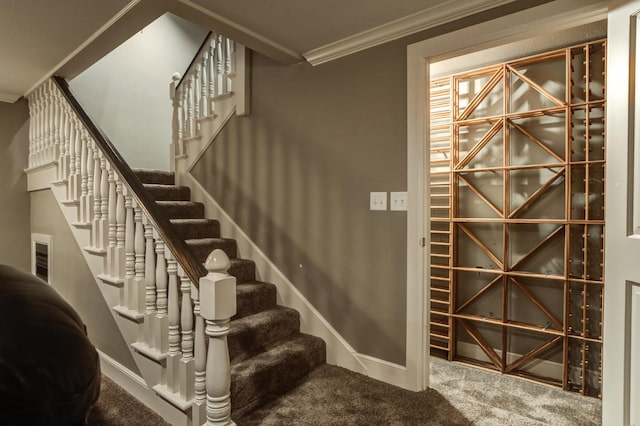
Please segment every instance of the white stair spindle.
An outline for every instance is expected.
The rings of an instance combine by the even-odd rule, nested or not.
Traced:
[[[73,180],[71,185],[72,191],[72,200],[80,201],[82,192],[81,188],[82,172],[82,162],[83,142],[77,117],[73,113],[72,118],[72,125],[74,137],[75,153],[75,172],[73,176]]]
[[[181,345],[182,353],[182,357],[180,360],[180,372],[179,376],[180,380],[180,393],[183,400],[191,400],[194,396],[194,378],[195,370],[193,353],[194,349],[194,337],[193,332],[194,316],[191,295],[191,282],[184,272],[179,267],[180,288],[182,296],[181,309],[181,320],[180,318],[182,337]]]
[[[198,135],[200,131],[200,126],[201,110],[200,106],[201,90],[201,76],[202,72],[200,63],[196,63],[195,68],[195,72],[193,85],[194,109],[194,129],[195,135]]]
[[[216,44],[216,52],[217,56],[216,61],[216,69],[217,87],[217,91],[216,96],[218,96],[226,94],[226,86],[224,73],[225,53],[223,45],[223,36],[219,35],[218,34]]]
[[[190,138],[194,137],[196,135],[195,130],[196,130],[194,110],[194,78],[193,73],[187,77],[186,83],[187,85],[187,137]]]
[[[94,141],[90,138],[88,138],[87,147],[87,193],[83,207],[83,218],[81,221],[84,223],[90,223],[93,218],[94,183],[95,162],[94,161]]]
[[[172,81],[170,85],[170,98],[172,102],[173,113],[172,118],[172,130],[173,154],[177,156],[184,154],[183,142],[182,139],[183,137],[182,132],[183,128],[182,117],[182,103],[181,92],[178,87],[178,84],[180,80],[180,74],[175,72],[172,76]]]
[[[67,110],[68,133],[69,145],[69,169],[67,191],[67,200],[71,201],[75,199],[75,192],[74,188],[76,169],[76,138],[74,122],[71,113]]]
[[[230,417],[231,410],[230,389],[230,365],[227,341],[230,319],[236,312],[236,279],[227,273],[230,263],[229,258],[222,250],[216,249],[208,256],[205,266],[209,272],[207,276],[200,279],[200,307],[201,315],[206,319],[206,333],[209,342],[208,346],[206,370],[206,386],[207,396],[206,407],[207,425],[219,425],[232,424]]]
[[[137,313],[141,313],[145,312],[145,294],[146,290],[145,273],[145,246],[144,227],[142,221],[142,211],[138,203],[135,203],[134,212],[134,221],[135,225],[134,238],[134,252],[135,250],[134,260],[135,278],[132,297],[132,309]]]
[[[168,278],[167,271],[167,264],[165,258],[165,245],[161,238],[156,235],[156,288],[157,292],[156,305],[156,323],[154,327],[156,346],[160,353],[165,353],[168,349],[168,341],[167,337],[168,329],[168,323],[167,308],[168,304],[167,295]]]
[[[156,343],[154,338],[153,325],[153,320],[156,310],[156,259],[154,236],[153,227],[149,219],[145,216],[143,221],[144,225],[145,249],[145,312],[144,329],[145,343],[151,348],[156,348]]]
[[[100,230],[101,208],[102,199],[101,186],[102,171],[100,165],[100,157],[99,150],[94,141],[93,146],[93,186],[92,184],[93,190],[92,195],[93,199],[92,208],[92,218],[91,216],[92,226],[91,233],[92,237],[91,246],[96,249],[100,248],[101,243],[99,234]]]
[[[192,284],[191,294],[194,304],[195,327],[194,338],[194,368],[195,372],[194,389],[194,401],[192,407],[192,417],[194,425],[203,425],[206,421],[206,362],[207,358],[206,354],[207,350],[206,346],[205,321],[201,315],[199,293],[201,291]]]
[[[116,266],[115,268],[116,253],[115,253],[117,241],[117,198],[115,173],[110,166],[108,169],[108,203],[107,214],[108,236],[107,259],[106,274],[111,277],[116,277]]]
[[[80,198],[79,217],[79,222],[86,222],[84,207],[86,205],[87,191],[87,171],[88,149],[87,144],[88,144],[86,136],[82,132],[80,137],[81,143],[81,155],[80,168],[81,190]]]
[[[201,73],[200,96],[200,113],[202,118],[206,118],[211,116],[212,114],[209,113],[208,90],[208,84],[209,72],[208,67],[209,63],[208,58],[209,54],[206,50],[202,52],[201,61]]]
[[[165,250],[165,255],[167,259],[168,287],[168,340],[169,348],[167,358],[167,388],[172,392],[179,392],[179,367],[178,363],[180,358],[180,322],[177,262],[173,257],[169,250]]]
[[[126,225],[126,204],[123,184],[117,173],[114,177],[116,184],[116,246],[112,260],[112,277],[120,279],[124,278],[126,273],[125,259]],[[120,299],[120,305],[125,306],[124,295],[123,296],[121,301]]]
[[[135,278],[135,246],[134,248],[135,234],[134,209],[132,196],[129,193],[128,189],[125,188],[125,207],[126,211],[125,228],[125,308],[132,310],[134,305],[133,300],[134,291],[133,290]]]
[[[232,90],[232,79],[234,72],[234,53],[235,45],[233,41],[228,38],[225,38],[225,46],[226,50],[225,59],[225,71],[224,80],[226,85],[226,89],[225,93],[230,93]]]
[[[34,150],[33,146],[34,138],[34,130],[35,126],[34,121],[35,111],[34,102],[34,98],[33,94],[27,97],[28,101],[29,120],[28,135],[29,142],[28,151],[28,168],[33,167],[33,154]]]
[[[215,114],[215,100],[217,88],[217,50],[216,45],[217,41],[217,37],[214,33],[210,38],[209,46],[208,85],[208,94],[210,116]]]
[[[100,212],[100,216],[98,225],[99,231],[99,248],[105,250],[109,247],[109,242],[108,238],[109,228],[108,218],[109,208],[110,186],[109,179],[109,173],[107,169],[107,161],[101,153],[100,156],[100,166],[101,172],[100,191],[101,195]]]

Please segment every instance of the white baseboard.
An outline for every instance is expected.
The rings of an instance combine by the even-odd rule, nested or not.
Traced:
[[[364,362],[359,358],[357,353],[300,292],[279,269],[243,231],[190,173],[186,172],[181,176],[182,184],[190,187],[193,201],[202,202],[205,206],[206,217],[215,218],[220,222],[223,237],[234,238],[237,243],[239,253],[255,262],[257,273],[260,279],[275,284],[278,291],[278,302],[283,305],[297,310],[301,317],[301,331],[321,338],[326,342],[327,350],[327,363],[336,365],[367,375],[367,368]]]
[[[98,349],[102,373],[108,377],[139,401],[162,417],[168,422],[173,425],[181,425],[185,426],[189,424],[189,419],[181,412],[163,400],[151,389],[146,385],[144,379],[120,363],[103,352]]]
[[[368,376],[386,383],[411,390],[407,383],[407,367],[363,354],[357,353],[356,356],[361,363],[366,367]]]

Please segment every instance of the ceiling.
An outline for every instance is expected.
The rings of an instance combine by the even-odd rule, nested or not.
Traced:
[[[73,77],[164,13],[171,12],[206,28],[212,28],[252,48],[285,64],[294,64],[305,60],[317,64],[438,25],[515,1],[511,0],[397,0],[390,1],[370,0],[272,0],[266,1],[244,0],[29,0],[1,0],[0,5],[0,101],[12,102],[31,91],[53,73]]]

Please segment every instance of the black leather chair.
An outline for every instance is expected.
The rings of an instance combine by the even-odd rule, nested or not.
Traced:
[[[85,326],[73,308],[61,298],[53,288],[39,278],[6,265],[0,265],[0,425],[84,425],[88,413],[99,397],[101,375],[97,351],[88,338]]]

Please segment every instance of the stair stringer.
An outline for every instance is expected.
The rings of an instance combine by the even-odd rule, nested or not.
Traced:
[[[300,330],[304,333],[319,337],[325,341],[327,352],[327,363],[340,366],[365,375],[369,373],[365,363],[360,360],[358,352],[339,334],[323,316],[249,237],[189,172],[185,172],[180,177],[181,185],[190,187],[192,200],[205,204],[205,217],[217,219],[220,223],[221,234],[228,238],[236,239],[239,253],[242,253],[242,257],[254,260],[256,267],[256,275],[260,280],[272,283],[277,287],[278,304],[287,307],[297,310],[300,314]]]
[[[119,315],[111,309],[111,313],[141,374],[141,376],[123,366],[104,354],[100,352],[101,365],[106,367],[108,363],[112,368],[105,368],[104,373],[130,393],[136,396],[151,409],[173,425],[186,426],[190,424],[190,418],[185,413],[174,407],[156,394],[152,389],[154,385],[162,382],[165,369],[159,364],[139,354],[131,345],[131,344],[141,339],[143,325],[134,322]],[[65,219],[78,245],[100,291],[108,306],[112,307],[118,304],[118,288],[104,283],[97,277],[104,272],[104,256],[93,254],[85,249],[90,245],[90,236],[91,228],[79,227],[73,225],[77,220],[77,206],[71,206],[63,204],[67,199],[67,184],[51,184],[50,188]],[[126,376],[131,380],[122,380]],[[122,374],[114,374],[117,370]]]

